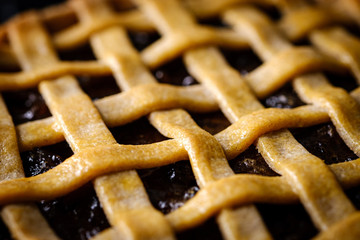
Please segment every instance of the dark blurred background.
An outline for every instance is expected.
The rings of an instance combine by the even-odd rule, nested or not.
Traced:
[[[53,4],[64,2],[64,0],[0,0],[0,22],[2,23],[12,16],[19,12],[22,12],[29,9],[40,9]]]

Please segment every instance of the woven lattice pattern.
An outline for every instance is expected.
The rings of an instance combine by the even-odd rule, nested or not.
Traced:
[[[133,1],[71,0],[61,5],[22,14],[10,20],[0,28],[0,66],[22,69],[15,73],[0,73],[0,90],[7,93],[37,87],[51,113],[51,117],[25,123],[15,126],[4,101],[0,98],[0,180],[0,192],[1,216],[13,236],[18,239],[59,239],[33,202],[64,196],[91,181],[110,226],[96,235],[93,239],[175,239],[175,233],[196,227],[214,216],[224,239],[273,239],[254,203],[288,203],[301,202],[319,232],[316,239],[360,239],[360,214],[343,190],[360,184],[360,160],[326,165],[323,160],[310,153],[293,136],[287,128],[304,128],[331,121],[340,137],[353,153],[360,157],[360,91],[358,87],[350,92],[330,84],[324,72],[350,73],[360,83],[360,38],[348,30],[360,27],[360,3],[355,0],[309,3],[305,1],[257,0],[251,5],[240,0],[213,1],[201,0],[137,0]],[[200,191],[181,207],[166,215],[154,208],[136,170],[168,165],[182,160],[189,160]],[[74,154],[56,167],[37,176],[25,178],[19,152],[58,143],[66,140]],[[168,140],[142,145],[124,145],[117,143],[109,128],[128,124],[144,116]],[[228,162],[251,146],[255,145],[268,166],[279,176],[264,176],[234,173]],[[187,71],[200,83],[192,86],[176,86],[159,83],[151,71],[179,57],[183,58]],[[93,101],[81,88],[75,76],[79,75],[98,76],[113,76],[122,92]],[[240,49],[252,49],[263,63],[245,75],[228,64],[219,48]],[[265,108],[260,101],[289,83],[305,105],[290,109]],[[198,126],[188,112],[207,113],[221,110],[231,125],[214,136]],[[63,61],[57,56],[59,51],[67,51],[89,43],[97,59],[86,61]],[[129,31],[146,31],[160,33],[160,38],[139,52],[132,44],[128,35]],[[221,19],[224,24],[216,27],[198,23],[213,17]],[[276,19],[269,17],[268,12],[278,12]]]

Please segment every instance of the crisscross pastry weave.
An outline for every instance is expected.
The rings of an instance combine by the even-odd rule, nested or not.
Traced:
[[[360,159],[328,165],[320,158],[311,153],[296,140],[288,128],[305,128],[319,124],[331,122],[344,143],[356,156],[360,155],[360,89],[356,88],[350,92],[331,84],[323,72],[350,73],[360,83],[360,38],[347,29],[359,28],[360,5],[356,0],[338,1],[332,6],[324,2],[258,0],[251,5],[239,0],[216,1],[198,0],[136,0],[132,3],[125,1],[71,0],[58,6],[22,14],[10,20],[1,27],[0,66],[21,68],[17,73],[0,72],[0,90],[7,93],[37,87],[52,115],[47,118],[31,121],[15,126],[7,109],[6,101],[0,98],[0,164],[0,191],[1,217],[15,239],[60,239],[59,235],[46,220],[34,202],[65,196],[91,181],[109,224],[108,228],[91,235],[94,239],[177,239],[177,233],[195,228],[214,216],[224,239],[273,239],[272,233],[254,203],[287,204],[301,202],[317,231],[316,239],[360,239],[360,214],[344,191],[348,188],[360,185]],[[190,162],[193,175],[200,190],[180,207],[166,214],[155,208],[136,170],[166,166],[183,160]],[[74,154],[49,171],[32,177],[25,177],[19,152],[58,143],[66,140]],[[131,123],[144,116],[167,140],[149,144],[137,145],[119,144],[109,129]],[[278,176],[264,176],[234,172],[229,163],[254,144],[268,166]],[[175,86],[158,82],[152,71],[179,57],[183,58],[187,72],[200,83],[192,86]],[[93,101],[82,89],[76,77],[80,75],[101,76],[113,76],[122,92]],[[263,63],[253,70],[245,74],[230,66],[222,52],[222,48],[237,49],[252,49]],[[262,101],[289,83],[305,105],[290,109],[265,108]],[[198,126],[190,113],[208,113],[220,110],[231,124],[227,128],[213,135]],[[59,58],[57,52],[76,48],[89,43],[97,60],[81,61],[64,61]],[[160,38],[140,52],[133,46],[128,35],[129,31],[144,31],[160,33]],[[224,21],[222,26],[211,26],[198,23],[214,16]],[[276,21],[266,14],[275,10],[280,14]],[[118,5],[128,7],[119,11],[114,8]],[[310,40],[305,44],[297,44],[306,39]]]

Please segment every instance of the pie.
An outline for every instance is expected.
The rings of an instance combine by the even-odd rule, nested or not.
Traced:
[[[70,0],[59,4],[18,14],[0,26],[0,143],[0,202],[1,206],[0,239],[311,239],[360,239],[360,233],[360,147],[360,3],[356,0],[311,1],[263,0],[252,1],[230,0],[105,0]]]

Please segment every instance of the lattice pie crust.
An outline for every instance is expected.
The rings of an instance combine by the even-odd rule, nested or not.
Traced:
[[[356,0],[321,1],[310,3],[303,1],[269,0],[246,1],[236,0],[136,0],[132,3],[117,1],[112,3],[102,0],[72,0],[58,6],[22,14],[5,23],[0,29],[0,65],[5,66],[20,65],[21,72],[0,74],[0,91],[19,90],[37,86],[51,112],[51,117],[14,126],[4,101],[0,99],[0,180],[0,202],[3,206],[0,214],[15,239],[58,239],[35,205],[28,202],[54,198],[67,194],[91,180],[111,227],[95,236],[94,239],[174,239],[177,232],[196,227],[214,215],[225,239],[271,239],[272,237],[253,203],[290,203],[300,201],[319,231],[315,239],[360,239],[360,215],[342,189],[360,185],[360,160],[327,165],[322,160],[308,152],[286,128],[301,128],[331,121],[344,142],[356,155],[360,156],[360,88],[348,92],[331,84],[321,71],[350,71],[360,83],[360,39],[343,26],[360,26],[360,3]],[[192,169],[201,190],[181,207],[165,216],[152,206],[141,181],[135,170],[160,166],[189,159]],[[74,154],[63,163],[43,174],[25,179],[19,152],[64,141],[68,142]],[[144,145],[120,145],[107,128],[126,124],[146,115],[153,126],[170,140]],[[234,174],[228,163],[254,143],[268,165],[281,176],[272,177],[246,174]],[[185,87],[158,83],[150,71],[181,55],[189,72],[201,84]],[[113,75],[122,92],[93,102],[82,90],[74,76],[83,75]],[[217,47],[240,49],[251,48],[264,63],[246,75],[241,74],[227,63]],[[274,93],[290,80],[298,96],[308,105],[290,109],[264,108],[259,100]],[[210,112],[220,109],[232,125],[214,136],[198,126],[187,112]],[[89,42],[98,60],[72,62],[59,60],[55,51],[74,48]],[[127,31],[157,31],[162,37],[140,52],[136,51],[128,38]],[[225,22],[226,26],[215,27],[199,24],[197,20],[216,17]],[[280,17],[275,21],[265,14],[267,7],[278,10]],[[114,11],[113,5],[133,6],[128,10]],[[309,44],[298,46],[292,43],[308,38]],[[49,32],[45,24],[61,31]],[[67,23],[76,17],[78,21],[72,24]]]

